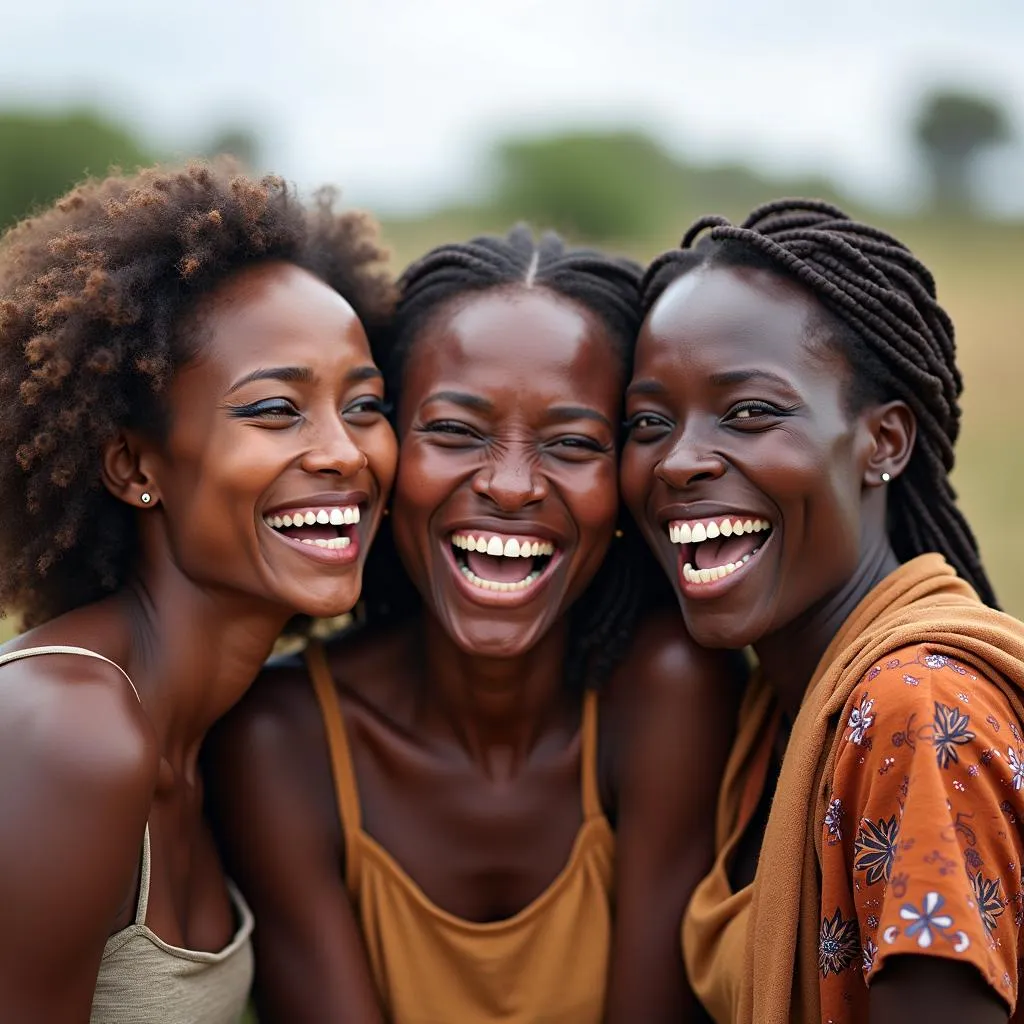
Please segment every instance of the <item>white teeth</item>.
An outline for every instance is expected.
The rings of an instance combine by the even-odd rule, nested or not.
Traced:
[[[696,569],[689,563],[684,564],[682,574],[685,581],[698,584],[708,583],[726,577],[742,567],[760,548],[756,548],[736,562],[731,562],[724,565],[702,569]]]
[[[486,554],[490,556],[502,556],[504,549],[500,539],[496,537],[492,537],[489,541],[486,548]]]
[[[514,538],[510,538],[505,543],[503,552],[503,556],[507,558],[515,557],[519,557],[520,549],[519,542]]]
[[[351,538],[345,537],[338,537],[337,538],[323,539],[321,538],[315,539],[302,538],[300,543],[330,550],[338,550],[349,546],[351,542]]]
[[[688,523],[671,523],[668,528],[670,542],[678,544],[700,543],[706,540],[758,532],[771,531],[771,525],[767,520],[761,519],[741,521],[725,518],[705,523],[699,522],[692,525]]]
[[[291,514],[265,516],[264,520],[268,526],[276,529],[317,525],[332,525],[355,524],[360,522],[360,511],[357,505],[344,508],[321,509],[314,511],[298,512]]]
[[[328,525],[330,521],[330,515],[328,511],[322,509],[316,513],[315,522],[321,525]]]
[[[468,581],[480,589],[502,592],[518,591],[525,590],[541,575],[541,571],[535,570],[522,580],[510,583],[488,580],[478,576],[467,566],[460,566],[461,571]]]
[[[450,540],[453,547],[469,551],[477,551],[493,557],[504,557],[515,558],[519,557],[552,556],[556,550],[554,544],[549,542],[521,541],[517,538],[504,539],[497,536],[486,537],[482,536],[475,537],[469,534],[452,534]]]
[[[329,511],[329,521],[331,525],[342,525],[345,521],[345,516],[341,509],[335,508]]]

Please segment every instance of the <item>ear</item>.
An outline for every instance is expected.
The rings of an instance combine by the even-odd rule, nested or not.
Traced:
[[[141,509],[152,509],[159,502],[159,494],[148,464],[150,460],[147,447],[139,438],[127,431],[105,444],[101,461],[101,477],[105,487],[112,495],[128,504]]]
[[[895,479],[903,472],[912,454],[916,437],[916,417],[903,401],[893,401],[867,409],[863,414],[865,426],[870,435],[871,443],[864,468],[863,485],[870,487],[883,486]]]

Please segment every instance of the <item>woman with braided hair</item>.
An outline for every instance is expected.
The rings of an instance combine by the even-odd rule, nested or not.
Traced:
[[[203,813],[203,780],[196,763],[205,732],[249,687],[292,615],[340,615],[358,599],[362,564],[395,472],[396,442],[383,411],[383,385],[364,328],[389,316],[392,292],[373,223],[361,214],[335,212],[328,197],[305,208],[280,178],[249,179],[226,165],[196,164],[182,170],[156,169],[84,183],[53,207],[11,229],[0,247],[0,607],[31,627],[0,652],[0,1020],[44,1024],[233,1024],[244,1014],[252,975],[252,913],[225,876]]]
[[[683,944],[689,979],[715,1021],[751,1024],[890,1022],[1017,1021],[1024,910],[1024,737],[1024,626],[998,610],[971,531],[957,506],[949,478],[961,415],[953,330],[929,272],[898,240],[819,201],[785,200],[759,208],[738,227],[717,216],[698,220],[677,249],[655,260],[643,281],[644,320],[626,401],[628,435],[620,471],[626,501],[674,585],[687,628],[697,641],[714,649],[754,648],[759,665],[744,694],[737,736],[719,796],[714,867],[697,888],[684,920]]]
[[[261,1022],[583,1024],[679,1021],[688,997],[677,943],[682,912],[694,883],[711,863],[712,801],[735,719],[733,658],[692,645],[673,608],[662,614],[643,599],[646,548],[615,532],[618,522],[618,424],[639,318],[638,267],[516,228],[506,238],[486,237],[435,249],[405,271],[386,372],[396,408],[401,460],[388,527],[368,564],[364,626],[326,646],[310,645],[303,662],[272,668],[216,735],[214,797],[230,865],[258,915],[257,994]],[[618,795],[626,784],[638,795],[628,806]]]

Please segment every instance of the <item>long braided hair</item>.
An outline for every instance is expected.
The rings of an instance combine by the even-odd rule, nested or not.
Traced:
[[[520,224],[503,237],[487,236],[434,248],[408,268],[399,281],[400,296],[391,329],[381,341],[378,363],[384,370],[389,398],[397,403],[402,391],[403,375],[410,350],[432,317],[440,316],[448,304],[466,296],[499,289],[541,288],[580,305],[605,324],[621,358],[624,381],[631,371],[633,351],[640,324],[639,284],[642,270],[632,262],[586,249],[571,249],[554,233],[545,233],[537,242],[528,228]],[[619,525],[623,535],[614,541],[598,574],[570,611],[569,646],[566,675],[568,685],[579,688],[604,681],[627,648],[641,609],[661,595],[654,590],[661,578],[636,532],[628,527],[625,513]],[[421,602],[399,561],[387,519],[369,554],[363,596],[367,621],[394,621],[418,611]]]
[[[940,552],[989,606],[998,607],[994,591],[982,565],[976,539],[958,506],[949,477],[960,427],[962,380],[955,359],[954,325],[938,303],[933,275],[900,241],[880,230],[853,220],[841,210],[821,201],[785,198],[756,208],[738,227],[722,217],[706,216],[693,223],[678,248],[662,255],[651,264],[641,285],[644,316],[672,281],[698,266],[756,266],[796,279],[821,302],[829,336],[845,353],[854,374],[851,401],[856,410],[871,401],[904,400],[917,419],[917,439],[905,471],[890,484],[888,508],[890,542],[901,562],[927,552]]]

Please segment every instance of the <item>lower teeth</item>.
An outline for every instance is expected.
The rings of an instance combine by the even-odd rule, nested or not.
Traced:
[[[516,591],[525,589],[538,579],[543,570],[535,570],[522,580],[513,583],[488,580],[477,576],[467,565],[460,565],[460,569],[465,577],[475,586],[486,590],[503,591]]]
[[[683,577],[687,582],[696,584],[709,583],[733,573],[749,560],[759,549],[759,546],[742,557],[739,561],[720,566],[703,569],[694,569],[690,563],[685,563],[682,572]]]
[[[310,545],[332,550],[342,549],[350,545],[352,539],[348,537],[337,537],[329,539],[299,539],[302,544]]]

